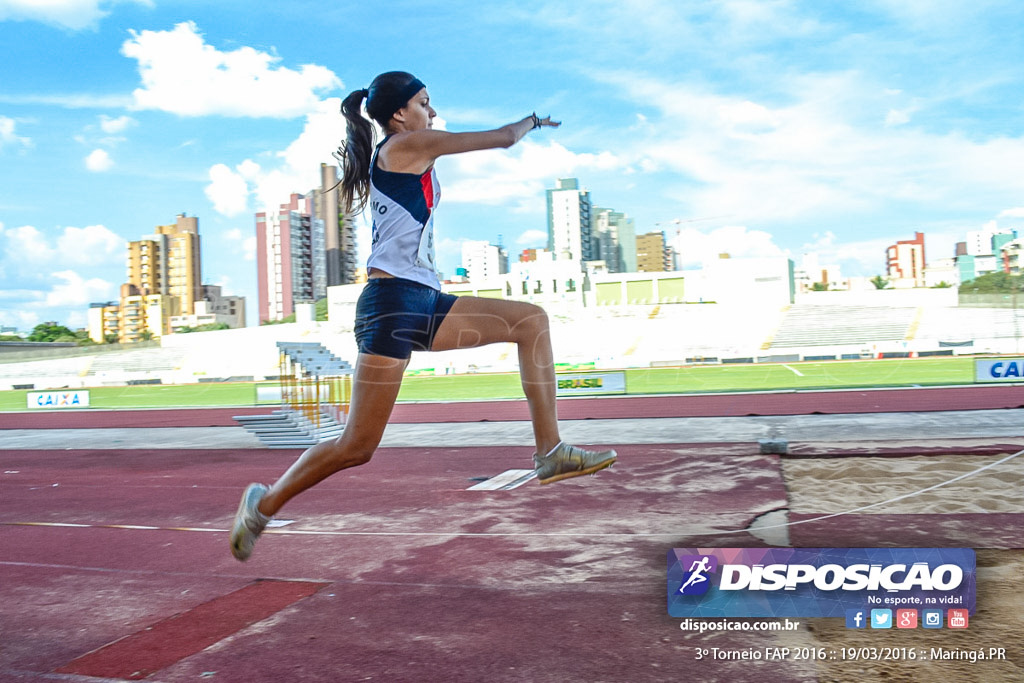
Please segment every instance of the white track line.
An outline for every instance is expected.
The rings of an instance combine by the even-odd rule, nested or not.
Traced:
[[[749,533],[749,529],[718,530],[712,529],[697,534],[678,530],[670,532],[635,532],[607,533],[582,531],[576,532],[468,532],[348,531],[306,530],[281,528],[276,530],[267,528],[263,533],[284,535],[401,537],[574,537],[585,536],[594,538],[655,537],[701,536],[723,534]],[[1012,460],[1024,454],[1023,450],[969,472],[923,489],[853,509],[794,522],[758,527],[757,531],[786,527],[815,522],[851,514],[917,496],[962,480]],[[114,524],[88,524],[49,522],[0,522],[0,526],[20,526],[82,528],[101,528],[135,530],[147,530],[228,533],[229,529],[186,527],[166,527]]]

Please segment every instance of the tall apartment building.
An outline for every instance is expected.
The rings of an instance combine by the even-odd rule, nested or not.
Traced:
[[[557,179],[555,189],[547,189],[548,239],[547,249],[555,254],[555,260],[570,260],[581,262],[595,260],[591,233],[592,206],[589,192],[580,189],[576,178]]]
[[[114,341],[125,343],[158,338],[171,332],[170,317],[192,313],[197,303],[202,300],[201,271],[201,255],[198,218],[188,216],[183,213],[177,216],[174,224],[156,226],[153,233],[127,244],[126,282],[121,287],[119,301],[91,304],[88,318],[90,338],[99,343]]]
[[[91,303],[87,316],[87,324],[90,338],[97,343],[118,342],[120,338],[120,301],[108,301],[104,302]]]
[[[673,270],[671,250],[666,244],[664,232],[660,231],[642,234],[636,237],[637,272],[661,272]]]
[[[209,315],[216,308],[219,322],[225,322],[233,327],[245,327],[245,297],[221,296],[220,287],[201,284],[201,253],[198,218],[183,214],[178,215],[174,224],[157,226],[152,234],[127,243],[127,280],[121,287],[118,301],[92,303],[88,315],[89,337],[98,343],[113,342],[126,343],[159,338],[174,331],[173,320]]]
[[[466,272],[466,276],[470,282],[483,282],[508,273],[508,255],[506,250],[499,246],[491,244],[486,241],[478,241],[468,240],[462,243],[462,265]]]
[[[925,287],[925,280],[924,273],[926,260],[925,255],[924,234],[920,232],[915,232],[915,239],[899,241],[887,248],[887,275],[896,287]]]
[[[201,300],[201,256],[198,217],[187,217],[184,213],[177,215],[175,224],[156,226],[153,234],[128,243],[127,283],[135,286],[142,295],[158,294],[177,298],[181,312],[191,313],[196,301]]]
[[[636,272],[638,267],[637,258],[637,240],[634,220],[624,213],[604,208],[596,208],[592,209],[592,224],[591,231],[593,260],[603,260],[608,273]]]
[[[141,291],[129,282],[121,286],[119,317],[120,332],[119,341],[125,343],[157,339],[171,332],[170,319],[181,314],[180,301],[176,296]]]
[[[309,193],[313,201],[312,215],[323,221],[325,250],[327,286],[355,283],[358,266],[354,224],[351,216],[346,214],[340,204],[340,191],[336,166],[322,163],[320,167],[321,184],[320,188]]]
[[[314,193],[305,195],[292,193],[287,204],[281,204],[277,213],[260,212],[256,214],[258,287],[259,293],[259,318],[261,322],[281,320],[295,312],[295,303],[311,303],[326,297],[327,279],[324,220],[315,216]]]

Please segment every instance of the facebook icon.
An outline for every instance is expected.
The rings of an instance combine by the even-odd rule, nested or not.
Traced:
[[[865,610],[861,609],[848,609],[846,612],[846,627],[859,629],[866,628],[866,621]]]

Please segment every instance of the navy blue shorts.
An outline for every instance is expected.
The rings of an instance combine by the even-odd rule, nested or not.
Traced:
[[[429,351],[441,323],[458,297],[413,281],[400,278],[371,278],[367,283],[357,302],[354,332],[359,352],[399,359],[409,359],[413,351]]]

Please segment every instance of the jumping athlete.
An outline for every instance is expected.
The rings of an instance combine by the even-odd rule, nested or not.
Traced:
[[[368,89],[356,90],[344,99],[341,109],[347,124],[347,139],[338,152],[343,166],[341,192],[346,211],[370,209],[373,220],[371,253],[367,262],[368,281],[358,301],[354,332],[359,351],[354,372],[352,397],[346,427],[339,437],[313,445],[270,487],[251,483],[243,494],[231,533],[231,553],[244,562],[267,524],[288,500],[338,471],[367,463],[379,444],[395,402],[412,351],[442,351],[505,342],[517,343],[522,386],[529,406],[537,451],[533,457],[539,483],[545,484],[602,470],[616,462],[615,450],[595,452],[568,445],[560,439],[556,411],[556,383],[547,314],[540,307],[522,302],[452,295],[442,292],[434,263],[433,214],[441,194],[433,164],[439,156],[512,146],[532,130],[561,124],[535,115],[489,131],[453,133],[432,129],[435,112],[424,84],[406,72],[387,72],[376,77]],[[367,116],[378,124],[386,136],[374,147],[374,128],[361,111],[364,99]]]

